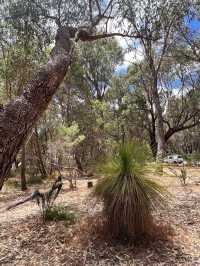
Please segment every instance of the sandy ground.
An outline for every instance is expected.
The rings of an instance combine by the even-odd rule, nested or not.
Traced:
[[[94,200],[91,200],[89,196],[91,190],[87,188],[87,180],[79,180],[77,186],[77,190],[69,191],[67,180],[62,191],[56,202],[71,207],[79,214],[79,220],[76,225],[66,228],[62,222],[52,222],[44,225],[41,220],[41,215],[37,205],[33,202],[28,203],[13,210],[5,211],[5,208],[17,200],[31,194],[35,187],[33,187],[26,192],[21,192],[17,189],[7,187],[0,195],[0,265],[71,265],[147,265],[185,265],[187,266],[200,265],[200,169],[191,168],[187,170],[189,176],[186,186],[182,186],[179,179],[168,169],[164,169],[164,175],[154,178],[166,186],[171,194],[171,200],[168,207],[160,213],[156,214],[163,223],[172,225],[174,232],[172,241],[161,240],[151,241],[144,241],[137,243],[123,245],[99,239],[95,234],[91,228],[95,228],[95,222],[88,221],[86,217],[94,219],[101,209],[101,207],[94,204]],[[81,245],[82,238],[88,240]],[[44,184],[43,189],[48,188]],[[86,221],[84,226],[83,220]]]
[[[7,198],[4,202],[1,198],[0,205],[0,224],[4,223],[11,222],[22,219],[38,214],[39,216],[40,211],[37,205],[33,202],[28,202],[23,205],[14,209],[7,211],[4,209],[11,205],[15,202],[17,202],[26,197],[30,195],[30,194],[36,189],[32,187],[32,188],[25,192],[21,192],[17,191],[16,195],[10,199],[8,195],[12,195],[12,191],[10,188],[4,190],[6,191],[2,193],[7,196]],[[69,186],[67,181],[64,181],[64,185],[62,191],[58,197],[56,201],[57,204],[68,205],[75,207],[79,206],[80,210],[81,210],[85,200],[86,200],[89,193],[89,191],[87,188],[87,180],[81,181],[82,180],[78,181],[77,190],[69,190],[68,188]],[[43,187],[40,191],[45,191],[49,185],[43,185]],[[3,198],[3,195],[0,196]]]

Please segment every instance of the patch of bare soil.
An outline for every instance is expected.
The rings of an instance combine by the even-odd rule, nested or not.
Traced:
[[[39,211],[33,203],[29,203],[12,211],[4,212],[4,205],[8,206],[13,200],[13,191],[9,194],[12,196],[11,201],[6,193],[6,202],[1,200],[0,205],[0,265],[28,265],[53,265],[78,265],[97,265],[101,266],[106,265],[127,265],[135,266],[142,265],[146,266],[167,265],[175,265],[196,266],[200,264],[200,188],[197,184],[200,180],[198,170],[191,170],[187,186],[183,187],[177,178],[169,174],[164,174],[159,180],[167,186],[172,195],[172,199],[169,204],[168,208],[160,213],[155,213],[157,220],[165,224],[170,224],[173,228],[173,235],[169,235],[169,239],[157,238],[153,240],[145,239],[136,241],[134,244],[122,243],[118,243],[110,239],[104,233],[99,215],[102,207],[98,204],[94,205],[94,200],[88,199],[90,191],[87,187],[87,181],[78,181],[78,190],[68,191],[67,184],[56,202],[71,206],[77,213],[79,218],[76,224],[72,226],[66,227],[64,222],[49,222],[44,225],[41,219]]]

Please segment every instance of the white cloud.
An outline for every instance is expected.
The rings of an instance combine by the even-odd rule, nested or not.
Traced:
[[[118,36],[115,37],[120,46],[124,49],[127,49],[128,47],[128,40],[126,38]]]
[[[127,73],[127,70],[130,64],[141,62],[144,59],[144,55],[143,50],[141,46],[137,46],[139,47],[133,49],[130,51],[129,51],[124,54],[124,58],[123,63],[116,68],[116,73],[120,74],[124,74]],[[124,45],[124,44],[123,41],[121,46]]]
[[[124,58],[124,64],[128,65],[127,66],[133,63],[141,62],[144,58],[144,54],[143,50],[141,46],[139,46],[133,50],[129,52],[125,53]]]
[[[122,48],[124,53],[124,59],[123,63],[116,68],[116,73],[120,72],[125,73],[127,69],[130,64],[142,61],[144,58],[144,54],[141,45],[140,45],[138,40],[132,38],[117,36],[115,37],[117,41]],[[113,20],[109,21],[107,27],[108,25],[107,31],[110,32],[116,32],[124,34],[131,34],[131,23],[126,20],[121,21],[121,18],[117,17]]]

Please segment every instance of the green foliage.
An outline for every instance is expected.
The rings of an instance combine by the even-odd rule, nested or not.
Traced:
[[[151,214],[152,210],[162,206],[165,202],[166,190],[160,185],[147,177],[147,174],[150,169],[146,163],[149,159],[148,148],[143,144],[136,141],[132,143],[127,143],[121,146],[115,155],[107,159],[106,163],[102,166],[102,173],[104,177],[100,179],[95,188],[94,194],[104,201],[104,212],[107,219],[110,230],[113,235],[119,237],[123,237],[134,238],[144,233],[148,233],[148,229],[151,224],[152,218]]]
[[[62,125],[58,128],[58,132],[60,136],[67,136],[65,135],[72,137],[75,135],[77,135],[79,132],[79,128],[77,123],[75,122],[74,121],[70,127],[66,127]]]
[[[97,126],[103,129],[103,127],[105,131],[107,127],[108,131],[109,129],[110,124],[109,117],[109,105],[104,101],[103,101],[96,100],[92,101],[92,108],[94,115],[94,116],[96,119]]]
[[[108,38],[90,42],[77,42],[73,51],[73,58],[64,81],[61,85],[46,113],[41,120],[38,132],[43,162],[47,172],[52,170],[52,164],[63,166],[67,164],[74,165],[74,154],[78,155],[80,161],[83,168],[93,165],[115,147],[116,143],[135,137],[148,141],[154,153],[156,153],[157,141],[157,128],[158,112],[156,111],[152,91],[152,81],[159,77],[159,83],[163,83],[163,89],[158,94],[163,117],[166,136],[178,130],[177,134],[167,142],[169,152],[175,151],[181,154],[189,151],[199,149],[199,127],[194,133],[190,127],[199,122],[199,100],[200,94],[198,89],[199,77],[198,69],[194,63],[192,57],[196,60],[192,47],[188,46],[177,30],[177,24],[191,37],[191,43],[198,46],[199,40],[198,34],[189,34],[190,30],[181,18],[180,24],[174,16],[179,14],[180,5],[174,5],[172,0],[168,1],[145,1],[117,1],[120,10],[112,9],[121,18],[119,22],[123,29],[123,19],[131,32],[139,31],[143,40],[139,38],[133,45],[122,48],[116,38]],[[21,0],[1,1],[1,21],[0,19],[2,41],[0,49],[0,103],[4,105],[16,96],[20,95],[24,87],[36,71],[39,66],[46,62],[54,43],[56,32],[55,22],[59,22],[63,25],[79,26],[89,21],[88,1],[73,0],[69,1],[45,0],[41,1]],[[41,169],[37,152],[33,143],[34,135],[30,139],[30,144],[27,150],[27,163],[26,172],[31,176],[37,167],[37,174]],[[153,70],[149,66],[149,55],[155,57],[155,64],[161,61],[158,73],[153,79]],[[129,65],[127,74],[122,74],[119,67],[122,62],[134,62]],[[93,20],[95,21],[98,9],[97,1],[90,1],[94,14]],[[156,48],[160,41],[163,40],[168,37],[167,43],[172,45],[163,46],[164,50]],[[180,90],[173,88],[178,75],[180,79]],[[105,1],[98,1],[100,6],[105,8]],[[187,12],[188,17],[195,11],[196,6],[192,12]],[[112,17],[108,9],[105,15]],[[182,132],[181,125],[188,130]],[[127,60],[126,55],[133,57]],[[152,45],[148,46],[148,41],[152,42]],[[174,36],[179,41],[173,41]],[[145,50],[142,44],[145,40]],[[137,30],[133,27],[137,24]]]
[[[5,185],[11,188],[20,188],[20,186],[21,186],[19,181],[17,180],[12,180],[12,178],[10,179],[8,179],[5,184],[7,184]]]
[[[85,138],[85,136],[80,134],[80,130],[78,124],[75,122],[73,122],[71,126],[67,127],[63,125],[60,125],[57,129],[59,138],[63,138],[63,139],[65,143],[63,144],[67,146],[65,147],[72,147],[77,145],[82,142]]]
[[[189,154],[185,156],[188,161],[200,161],[200,153],[196,152],[195,152],[191,154]]]
[[[70,225],[75,223],[76,219],[76,217],[74,213],[64,206],[60,205],[56,205],[52,207],[45,210],[44,217],[45,221],[65,221],[66,226]]]

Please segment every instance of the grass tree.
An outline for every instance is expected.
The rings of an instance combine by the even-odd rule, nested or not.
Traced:
[[[152,220],[152,210],[162,206],[165,202],[166,190],[159,184],[147,177],[147,172],[151,169],[148,165],[149,153],[147,147],[143,144],[139,143],[137,141],[130,143],[126,143],[119,147],[117,153],[107,160],[102,167],[101,171],[104,177],[100,179],[95,188],[95,195],[104,201],[104,211],[111,234],[116,237],[134,238],[149,232],[150,227],[153,225]]]

